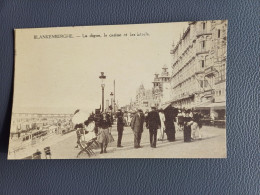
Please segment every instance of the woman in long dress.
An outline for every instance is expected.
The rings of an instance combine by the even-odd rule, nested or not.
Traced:
[[[124,114],[124,119],[125,125],[123,126],[128,126],[127,122],[128,120],[128,113],[126,111]]]
[[[186,110],[188,111],[185,111],[184,124],[184,142],[191,142],[191,125],[193,124],[193,120],[192,119],[189,115],[190,114],[190,110]]]
[[[130,126],[132,117],[131,118],[131,113],[129,111],[128,114],[127,118],[128,118],[127,122],[127,126]]]
[[[158,141],[163,141],[164,137],[165,125],[165,116],[162,109],[159,110],[159,115],[161,123],[160,133],[159,136]]]
[[[197,137],[197,135],[200,140],[202,137],[201,129],[202,127],[202,123],[201,118],[202,120],[203,116],[201,113],[197,112],[196,111],[193,115],[193,120],[194,122],[191,127],[192,131],[192,139],[194,139],[194,141]]]
[[[167,140],[170,142],[176,141],[175,140],[175,124],[174,126],[175,117],[177,116],[176,109],[175,110],[172,106],[168,106],[164,111],[165,117],[165,131],[167,136]]]
[[[111,129],[112,124],[110,119],[109,115],[108,115],[104,112],[103,111],[101,119],[99,123],[99,130],[97,140],[100,143],[101,151],[100,153],[107,153],[106,147],[107,148],[109,141],[110,143],[109,137]]]

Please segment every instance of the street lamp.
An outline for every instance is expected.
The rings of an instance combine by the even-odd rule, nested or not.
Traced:
[[[112,107],[113,103],[113,94],[114,96],[113,92],[110,93],[111,99],[111,107],[113,110],[113,105]]]
[[[113,106],[114,108],[113,103],[113,94],[114,96],[113,92],[110,93],[111,99],[111,120],[113,124]]]
[[[104,72],[101,72],[101,75],[99,77],[101,80],[102,96],[102,113],[104,110],[104,86],[105,88],[104,80],[106,79],[106,75],[105,77]]]

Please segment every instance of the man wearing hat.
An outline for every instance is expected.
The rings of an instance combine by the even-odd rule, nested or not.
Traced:
[[[150,137],[150,146],[154,148],[156,148],[157,134],[157,130],[159,129],[161,125],[159,113],[156,110],[156,108],[153,104],[151,107],[152,111],[148,113],[147,120],[147,128],[149,129]]]
[[[134,148],[138,148],[142,147],[140,145],[141,137],[143,130],[144,119],[144,115],[142,111],[143,110],[138,109],[136,113],[132,119],[131,124],[131,129],[133,130],[134,136]]]
[[[117,147],[122,147],[121,142],[123,134],[124,126],[125,125],[124,120],[124,115],[121,109],[119,109],[117,115],[117,126],[118,136]]]

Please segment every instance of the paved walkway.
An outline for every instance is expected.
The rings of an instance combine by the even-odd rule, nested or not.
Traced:
[[[183,131],[176,131],[176,142],[160,141],[157,142],[157,148],[151,148],[149,141],[149,133],[148,129],[144,129],[142,136],[141,144],[142,148],[137,149],[133,148],[134,136],[129,126],[125,128],[122,141],[123,148],[116,148],[117,135],[116,126],[113,126],[112,131],[112,135],[114,136],[115,142],[109,144],[107,149],[108,153],[100,154],[99,155],[100,149],[95,149],[94,151],[96,155],[91,157],[90,159],[103,158],[224,158],[227,156],[226,149],[226,130],[220,128],[203,126],[202,131],[204,137],[200,140],[196,140],[190,143],[183,143]],[[47,146],[51,146],[52,159],[76,159],[77,155],[80,150],[79,148],[75,148],[76,144],[76,134],[75,131],[64,135],[54,135],[43,142],[20,151],[14,155],[9,156],[9,159],[20,159],[30,155],[38,149],[42,152],[42,158],[45,158],[43,148]],[[79,159],[89,159],[86,153],[82,153],[79,157]]]
[[[112,130],[112,134],[115,138],[115,142],[109,144],[107,149],[108,153],[103,154],[99,154],[100,148],[93,151],[97,154],[90,159],[101,158],[225,158],[227,154],[226,151],[226,131],[227,130],[213,127],[202,127],[203,138],[200,140],[196,140],[190,143],[183,143],[183,132],[178,131],[176,134],[176,142],[160,141],[157,142],[157,148],[151,148],[149,141],[149,132],[146,128],[144,131],[141,142],[142,148],[136,149],[133,146],[134,137],[132,132],[130,128],[128,127],[125,128],[122,141],[123,148],[117,148],[116,145],[117,133],[115,125]],[[52,158],[67,159],[74,159],[77,155],[80,150],[77,148],[75,148],[76,142],[76,132],[70,134],[67,138],[51,146],[52,154]],[[84,153],[79,156],[80,159],[89,159],[89,157]]]

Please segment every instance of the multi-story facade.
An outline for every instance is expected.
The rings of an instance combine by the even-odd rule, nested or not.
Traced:
[[[188,27],[181,37],[177,44],[173,46],[171,53],[173,57],[171,83],[171,100],[172,106],[183,108],[208,108],[212,113],[219,108],[225,109],[225,93],[226,85],[225,87],[226,73],[226,56],[227,34],[227,21],[221,20],[217,21],[212,21],[190,22]]]
[[[154,99],[155,106],[160,107],[165,101],[169,100],[169,98],[170,90],[169,92],[170,86],[170,75],[168,71],[168,68],[165,64],[162,69],[162,71],[160,75],[159,74],[155,74],[154,81],[152,82],[153,84],[152,92],[153,96],[153,101]]]

